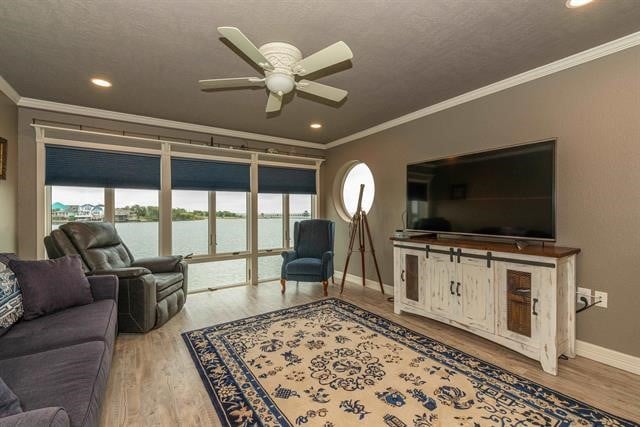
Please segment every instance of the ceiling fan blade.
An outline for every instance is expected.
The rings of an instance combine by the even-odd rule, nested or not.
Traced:
[[[342,40],[303,59],[296,64],[295,64],[293,68],[298,75],[304,76],[339,63],[353,58],[353,54],[349,47]]]
[[[240,78],[234,78],[212,79],[199,80],[199,83],[201,90],[206,91],[230,88],[243,87],[260,86],[264,86],[264,79],[260,78],[252,77],[244,77]]]
[[[296,86],[297,90],[303,92],[307,93],[324,98],[328,99],[335,102],[340,102],[347,96],[348,92],[344,90],[307,80],[300,80]]]
[[[254,62],[262,68],[271,70],[273,67],[268,60],[248,38],[236,27],[218,27],[218,32]]]
[[[282,97],[270,91],[266,107],[266,111],[267,113],[279,111],[281,109],[282,103]]]

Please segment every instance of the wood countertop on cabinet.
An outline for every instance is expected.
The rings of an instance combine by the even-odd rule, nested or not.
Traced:
[[[419,235],[417,236],[403,238],[391,237],[390,240],[397,242],[401,242],[417,244],[432,245],[463,248],[494,252],[500,252],[554,258],[561,258],[577,254],[582,250],[575,248],[554,246],[550,244],[531,244],[520,249],[514,243],[494,242],[455,238],[438,238],[426,235]]]

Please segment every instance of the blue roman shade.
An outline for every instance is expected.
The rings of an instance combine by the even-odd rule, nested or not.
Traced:
[[[304,169],[264,166],[260,165],[258,177],[259,185],[258,193],[295,194],[316,194],[316,169]]]
[[[160,156],[143,154],[108,151],[51,145],[46,145],[45,185],[49,185],[141,189],[160,189]]]
[[[183,158],[172,158],[171,162],[172,182],[172,188],[182,190],[226,191],[235,191],[250,192],[250,164]]]

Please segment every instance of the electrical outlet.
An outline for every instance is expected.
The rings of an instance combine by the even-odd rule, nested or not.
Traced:
[[[576,297],[576,301],[577,303],[581,303],[583,302],[579,299],[582,297],[586,297],[588,302],[591,303],[591,298],[592,300],[591,294],[591,290],[587,288],[579,287],[577,289]]]
[[[595,295],[594,302],[601,301],[601,302],[596,305],[596,307],[605,308],[607,308],[608,304],[608,294],[605,292],[599,291],[595,291]]]

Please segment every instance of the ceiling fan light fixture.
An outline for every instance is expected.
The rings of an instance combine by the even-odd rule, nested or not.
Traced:
[[[266,78],[265,82],[268,89],[272,92],[277,94],[281,96],[290,92],[294,89],[295,85],[295,81],[293,77],[289,75],[282,73],[270,73]]]
[[[112,87],[112,83],[109,81],[104,79],[98,78],[92,78],[91,81],[94,85],[101,87],[107,88]]]
[[[567,0],[565,4],[567,8],[577,8],[588,4],[593,2],[593,0]]]

